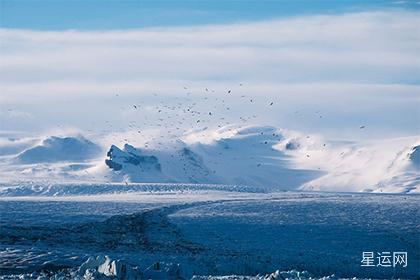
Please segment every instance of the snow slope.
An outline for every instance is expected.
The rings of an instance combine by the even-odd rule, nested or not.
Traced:
[[[135,148],[126,144],[123,151],[112,145],[110,153],[115,150],[121,155],[109,157],[107,161],[108,166],[113,164],[121,168],[112,172],[115,181],[126,180],[130,182],[179,182],[228,184],[269,187],[273,190],[291,190],[295,189],[327,191],[404,192],[408,193],[419,192],[420,179],[419,170],[419,137],[410,137],[361,143],[329,141],[318,135],[305,135],[297,132],[282,130],[267,126],[258,126],[239,128],[232,126],[213,131],[197,132],[187,135],[174,146],[160,149]],[[142,156],[144,160],[152,157],[159,168],[149,169],[146,162],[139,162],[134,158]]]
[[[322,150],[305,149],[302,153],[309,154],[313,160],[306,160],[302,154],[296,155],[298,152],[294,151],[296,164],[302,166],[309,168],[319,168],[326,171],[325,175],[302,185],[300,189],[305,190],[338,191],[373,192],[393,192],[418,193],[420,190],[420,174],[418,154],[418,149],[419,137],[408,137],[402,138],[361,143],[339,144],[326,144],[330,146]]]
[[[37,139],[22,137],[15,137],[11,136],[13,137],[0,138],[0,156],[16,155],[17,154],[25,150],[26,149],[30,148],[38,142],[38,140]]]
[[[112,178],[117,181],[125,180],[131,182],[157,182],[216,183],[218,180],[210,172],[203,162],[202,158],[183,143],[179,141],[176,147],[169,147],[169,149],[157,150],[151,150],[139,148],[135,148],[129,144],[125,144],[122,150],[113,145],[111,147],[107,154],[107,158],[104,163],[113,171]]]
[[[313,170],[296,169],[288,167],[288,157],[281,151],[277,150],[272,147],[284,137],[279,130],[272,127],[249,127],[241,129],[231,129],[230,135],[225,136],[227,129],[220,130],[208,141],[191,142],[191,135],[184,141],[179,140],[175,145],[159,151],[139,148],[126,144],[122,150],[115,146],[111,146],[106,163],[109,168],[122,177],[131,182],[174,182],[234,184],[272,187],[272,189],[296,189],[303,183],[315,178],[320,172]]]

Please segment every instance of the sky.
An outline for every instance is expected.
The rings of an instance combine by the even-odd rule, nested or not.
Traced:
[[[84,133],[111,132],[152,128],[172,127],[176,124],[193,129],[236,123],[270,124],[282,128],[322,134],[343,139],[395,137],[420,134],[420,1],[57,1],[15,1],[1,0],[0,5],[0,131],[23,131],[30,134],[47,133],[54,131],[80,130]],[[182,110],[191,105],[202,115],[185,115]],[[362,132],[359,126],[367,126]]]
[[[418,10],[420,1],[392,1],[376,0],[372,1],[356,0],[321,1],[305,0],[246,0],[242,1],[234,0],[169,0],[141,1],[89,0],[63,0],[59,1],[53,0],[1,0],[0,4],[1,10],[1,28],[11,28],[45,30],[63,30],[67,29],[88,30],[101,30],[135,28],[158,26],[184,26],[210,24],[222,24],[255,21],[261,21],[287,17],[318,14],[332,14],[367,11],[398,9]]]

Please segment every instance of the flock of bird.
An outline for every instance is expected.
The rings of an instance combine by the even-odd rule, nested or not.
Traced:
[[[251,122],[258,119],[258,115],[248,111],[246,106],[236,121],[228,101],[233,98],[233,89],[228,89],[222,94],[217,94],[216,90],[206,87],[201,92],[193,94],[189,87],[184,86],[184,96],[178,96],[174,97],[162,96],[163,100],[158,101],[157,105],[151,106],[141,102],[131,105],[132,110],[139,113],[137,120],[129,121],[128,126],[129,130],[141,135],[144,130],[156,127],[160,129],[160,134],[152,137],[144,143],[144,147],[152,151],[158,147],[155,146],[163,146],[176,141],[182,135],[191,131],[205,131],[211,126],[219,128],[233,124],[237,125],[233,128],[228,128],[228,130],[237,129],[241,129],[241,124],[246,125]],[[241,94],[240,99],[251,104],[256,105],[257,98],[251,97]],[[272,109],[275,103],[273,100],[259,102],[267,105],[266,110]],[[320,120],[324,117],[319,110],[314,113]],[[366,125],[362,125],[358,129],[365,129]],[[124,138],[124,142],[130,142],[130,139]],[[311,154],[306,154],[307,159],[311,157]],[[299,115],[300,111],[295,111],[294,114]],[[160,97],[154,92],[153,97]],[[257,163],[257,167],[261,167],[261,163]],[[125,110],[131,106],[121,108]],[[269,144],[265,141],[260,144]],[[116,94],[117,98],[121,94]],[[326,142],[322,147],[326,147]],[[242,87],[243,83],[238,85]],[[236,124],[238,120],[240,125]]]
[[[145,132],[150,129],[159,128],[159,135],[153,135],[144,143],[144,147],[152,150],[159,146],[163,146],[169,143],[172,143],[187,133],[193,131],[205,131],[210,128],[220,128],[234,124],[229,130],[236,129],[240,129],[242,125],[246,125],[257,122],[259,118],[258,114],[251,112],[249,105],[260,107],[259,111],[265,112],[269,110],[275,111],[275,100],[260,100],[263,98],[253,97],[248,97],[244,94],[241,94],[239,100],[235,97],[233,89],[225,89],[221,94],[214,89],[206,87],[201,90],[192,90],[187,86],[183,86],[184,94],[176,96],[170,96],[164,95],[160,96],[156,93],[152,94],[153,101],[147,103],[140,101],[133,104],[127,104],[120,109],[127,113],[132,120],[127,123],[127,127],[115,129],[109,120],[104,123],[110,128],[102,132],[117,132],[113,134],[116,142],[122,141],[118,132],[123,132],[130,131],[130,135],[123,138],[122,140],[127,143],[134,142]],[[325,118],[319,110],[315,112],[315,116],[320,119]],[[237,92],[241,91],[243,84],[240,82]],[[115,98],[121,98],[123,94],[117,93]],[[294,111],[295,116],[302,115],[299,111]],[[359,129],[365,129],[366,125],[361,125]],[[266,104],[266,109],[263,108],[264,104]],[[229,101],[233,101],[232,105]],[[235,110],[231,109],[235,106]]]
[[[209,129],[227,127],[228,130],[237,130],[244,126],[262,121],[256,112],[271,114],[276,110],[275,104],[281,103],[277,100],[270,100],[263,96],[249,96],[243,93],[243,83],[233,89],[217,90],[206,87],[200,90],[194,89],[184,86],[184,92],[175,96],[154,94],[147,96],[142,96],[142,101],[124,103],[125,97],[122,93],[115,93],[115,98],[121,99],[115,103],[126,104],[119,108],[132,120],[127,122],[126,127],[121,127],[110,120],[104,120],[106,129],[100,131],[105,135],[111,135],[113,143],[119,143],[123,142],[130,143],[136,143],[139,138],[146,138],[149,129],[157,128],[160,132],[156,134],[151,134],[143,144],[144,148],[151,152],[155,150],[164,148],[171,143],[177,142],[181,137],[190,132],[203,132]],[[324,115],[318,109],[312,116],[318,119],[324,119]],[[296,109],[293,114],[297,117],[305,115]],[[359,125],[360,130],[366,129],[366,125]],[[256,162],[256,167],[261,167],[261,163]],[[269,144],[266,140],[260,144]],[[307,159],[311,157],[310,153],[306,155]],[[328,146],[324,142],[323,147]]]
[[[139,135],[150,129],[157,128],[161,131],[159,136],[152,136],[145,144],[146,149],[153,143],[160,146],[169,142],[173,142],[190,131],[204,131],[211,127],[214,128],[220,128],[234,124],[238,130],[243,125],[255,123],[259,120],[259,115],[252,112],[249,106],[259,107],[259,112],[265,112],[268,110],[275,112],[275,101],[271,100],[261,100],[261,97],[248,97],[244,94],[238,95],[240,98],[235,98],[234,89],[226,89],[220,93],[217,90],[206,87],[201,90],[190,90],[188,86],[183,86],[184,94],[172,97],[167,95],[159,96],[156,92],[151,95],[154,99],[151,105],[141,101],[120,107],[122,111],[129,114],[132,120],[127,123],[127,127],[116,127],[110,120],[105,120],[104,124],[107,128],[100,131],[104,134],[113,134],[113,140],[118,143],[121,139],[121,135],[128,135],[123,132],[132,131],[131,136],[127,136],[122,139],[125,142],[136,142]],[[314,112],[316,117],[320,119],[325,118],[318,109]],[[99,132],[95,129],[100,125],[94,123],[95,128],[86,130],[94,133]],[[296,117],[305,115],[298,110],[293,112]],[[243,84],[240,82],[237,92],[242,91]],[[116,93],[115,98],[123,98],[122,94]],[[361,131],[367,127],[364,124],[358,127]],[[233,99],[233,104],[229,104],[229,99]],[[234,106],[235,110],[231,110]],[[227,128],[231,130],[235,128]]]
[[[120,108],[126,110],[130,108],[139,114],[132,114],[136,120],[128,122],[128,130],[134,131],[138,134],[142,134],[146,129],[159,128],[161,133],[159,137],[170,142],[188,132],[189,131],[207,130],[211,126],[216,126],[220,128],[234,123],[234,117],[232,117],[231,108],[227,101],[227,98],[220,97],[214,89],[204,88],[203,94],[194,95],[187,86],[183,86],[185,92],[184,96],[171,97],[163,96],[163,100],[156,101],[154,106],[141,102]],[[245,115],[239,117],[240,123],[246,123],[257,118],[257,114]],[[152,142],[163,145],[155,136],[145,143],[145,148]],[[232,97],[232,89],[227,89],[225,94]],[[273,106],[275,102],[271,101],[267,106]],[[106,120],[106,124],[112,129],[112,125]],[[155,92],[152,97],[160,97]],[[249,99],[250,104],[254,102],[254,99]],[[129,143],[129,139],[125,138],[124,141]],[[241,95],[242,100],[247,96]],[[119,93],[114,96],[121,97]]]

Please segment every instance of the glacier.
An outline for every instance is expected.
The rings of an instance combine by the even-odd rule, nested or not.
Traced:
[[[326,279],[365,278],[386,279],[393,278],[412,279],[419,275],[416,264],[420,260],[418,236],[418,195],[393,194],[307,192],[286,191],[280,192],[248,192],[244,189],[211,189],[211,185],[187,189],[174,185],[165,187],[163,183],[161,187],[132,191],[91,195],[75,195],[64,190],[60,193],[45,193],[41,195],[10,196],[5,193],[0,194],[0,277],[8,279],[66,279],[64,275],[78,275],[87,279],[104,279],[120,275],[136,275],[144,273],[150,268],[159,276],[153,279],[220,279],[229,275],[248,277],[242,279],[260,279],[276,271],[289,273],[289,279]],[[383,267],[365,268],[360,266],[363,251],[402,251],[408,253],[408,266],[391,268]],[[172,273],[179,274],[181,278],[173,277]],[[130,279],[125,276],[117,279]]]

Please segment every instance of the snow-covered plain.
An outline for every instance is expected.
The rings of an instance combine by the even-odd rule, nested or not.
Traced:
[[[264,279],[315,279],[324,277],[337,278],[393,278],[413,279],[419,276],[419,204],[419,195],[298,192],[267,192],[261,189],[235,188],[231,186],[159,184],[117,185],[53,185],[45,189],[35,186],[31,192],[21,190],[14,192],[6,188],[2,188],[0,205],[1,209],[0,256],[2,279],[50,279],[107,279],[136,277],[150,279]],[[408,266],[395,268],[381,267],[360,267],[363,251],[386,252],[402,251],[408,253]],[[208,275],[226,275],[219,278]],[[83,190],[93,190],[89,195]]]

